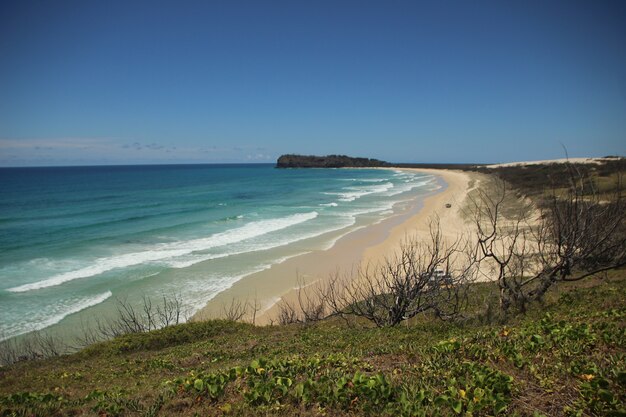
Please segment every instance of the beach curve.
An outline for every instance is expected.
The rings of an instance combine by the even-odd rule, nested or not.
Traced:
[[[480,174],[454,170],[411,168],[379,168],[416,172],[433,175],[442,183],[442,187],[424,198],[420,201],[416,201],[412,210],[389,217],[378,223],[366,226],[351,232],[338,239],[333,246],[325,250],[313,251],[287,259],[264,270],[247,276],[236,282],[229,288],[219,293],[194,315],[192,320],[200,320],[222,317],[226,308],[234,300],[256,302],[260,309],[255,318],[255,324],[266,325],[275,322],[278,311],[277,303],[281,300],[293,301],[297,296],[297,281],[311,283],[320,280],[325,280],[338,273],[349,273],[364,264],[375,264],[393,253],[407,236],[425,237],[429,230],[429,220],[435,217],[439,217],[443,235],[447,239],[454,239],[469,226],[464,219],[462,213],[463,204],[469,192],[479,180]]]

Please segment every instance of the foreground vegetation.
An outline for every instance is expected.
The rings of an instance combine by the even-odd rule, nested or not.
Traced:
[[[484,301],[497,296],[494,284],[477,284],[471,296],[475,316],[464,323],[445,323],[424,315],[402,326],[375,328],[365,322],[346,322],[337,318],[305,325],[259,327],[227,321],[213,321],[173,326],[149,333],[131,334],[92,346],[76,354],[39,361],[25,361],[0,370],[0,416],[98,415],[102,416],[211,415],[459,415],[626,415],[626,271],[621,270],[583,281],[563,285],[549,292],[544,302],[505,325],[489,323],[489,311],[484,309]]]

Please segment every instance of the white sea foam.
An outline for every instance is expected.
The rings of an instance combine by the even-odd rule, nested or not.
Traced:
[[[332,248],[340,239],[348,235],[349,234],[362,229],[366,227],[367,226],[359,226],[357,227],[351,228],[351,229],[341,234],[336,236],[332,239],[326,242],[322,248],[322,250],[328,250]]]
[[[58,323],[66,317],[70,315],[81,311],[99,304],[103,302],[112,296],[112,291],[107,292],[91,297],[84,298],[61,306],[55,306],[50,313],[46,314],[45,319],[43,316],[38,320],[34,320],[23,324],[18,322],[14,322],[11,329],[0,334],[0,340],[5,340],[9,338],[34,331],[40,330]],[[43,309],[43,313],[46,313],[46,309]]]
[[[196,239],[174,243],[168,245],[181,248],[189,252],[204,250],[236,243],[290,227],[314,219],[318,216],[318,212],[312,211],[313,212],[295,214],[281,218],[255,221],[238,228],[232,229],[204,238]]]
[[[392,209],[395,203],[394,200],[390,202],[385,202],[385,203],[375,207],[363,208],[357,209],[345,214],[351,216],[356,216],[375,213],[388,211]]]
[[[338,205],[338,203],[332,202],[330,203],[325,203],[319,204],[319,206],[330,207],[337,207]]]
[[[344,189],[348,190],[352,190],[361,191],[373,194],[374,193],[378,193],[386,191],[394,187],[394,184],[390,182],[386,182],[386,183],[378,185],[371,185],[357,186],[345,187]]]
[[[342,179],[339,181],[365,182],[374,182],[372,183],[380,182],[384,182],[389,180],[385,178],[361,179],[357,178],[351,178],[349,179]]]
[[[186,268],[191,266],[197,263],[209,260],[224,258],[230,256],[237,255],[246,252],[244,251],[240,252],[235,252],[219,254],[201,255],[188,254],[187,256],[180,257],[169,259],[163,260],[163,264],[169,267],[178,269],[182,268]]]
[[[206,238],[192,239],[192,240],[154,245],[150,250],[97,259],[91,266],[55,275],[47,279],[33,283],[26,284],[7,289],[12,292],[23,292],[60,285],[68,281],[95,276],[114,269],[127,267],[179,257],[195,252],[236,243],[302,223],[317,218],[318,212],[312,212],[295,214],[281,218],[256,221],[247,224],[241,227],[214,234]]]
[[[93,264],[87,267],[72,271],[55,275],[47,279],[33,283],[26,284],[7,289],[7,291],[14,292],[23,292],[45,288],[60,285],[66,282],[101,274],[113,269],[133,266],[152,261],[156,261],[164,258],[183,255],[188,252],[181,250],[154,250],[135,253],[130,253],[117,256],[97,259]]]
[[[403,185],[399,186],[396,189],[384,195],[389,196],[393,196],[401,194],[412,190],[416,188],[422,187],[427,184],[428,184],[429,180],[415,182],[415,180],[411,180]]]
[[[344,187],[342,192],[324,192],[324,194],[330,195],[334,195],[339,196],[339,201],[344,202],[351,202],[366,195],[381,193],[393,188],[395,184],[388,182],[383,184],[377,185],[358,186],[348,187]]]
[[[186,286],[181,295],[186,307],[190,308],[190,314],[194,314],[206,305],[206,303],[214,298],[220,293],[228,289],[238,281],[247,276],[270,268],[273,264],[264,264],[238,275],[214,277],[216,279],[205,280],[201,282],[194,282],[192,287]]]
[[[221,254],[191,254],[183,258],[177,258],[165,260],[166,265],[173,268],[185,268],[201,262],[216,259],[248,253],[268,250],[295,243],[296,242],[321,236],[325,234],[335,232],[353,226],[356,221],[355,215],[349,214],[342,216],[343,221],[339,224],[321,229],[314,230],[307,233],[303,232],[296,235],[284,235],[270,241],[265,241],[237,250]],[[272,261],[274,263],[281,263],[281,259]]]
[[[341,216],[342,222],[333,226],[328,227],[323,229],[320,229],[306,233],[299,234],[298,236],[286,236],[281,240],[275,243],[275,247],[283,246],[287,245],[292,244],[299,241],[315,238],[329,233],[335,232],[349,228],[353,226],[356,222],[356,217],[353,215],[346,216]],[[345,233],[349,233],[354,230],[351,229]],[[334,244],[334,240],[330,246],[331,248]],[[282,261],[277,261],[275,262],[279,263]]]

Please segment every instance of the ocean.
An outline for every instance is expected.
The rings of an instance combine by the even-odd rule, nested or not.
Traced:
[[[268,164],[192,165],[0,168],[0,340],[42,329],[53,331],[76,326],[87,317],[103,317],[115,310],[116,299],[138,304],[143,297],[179,296],[190,313],[197,311],[213,297],[243,277],[300,254],[331,247],[336,240],[359,227],[378,222],[394,214],[394,208],[441,187],[435,177],[420,173],[374,169],[276,169]]]

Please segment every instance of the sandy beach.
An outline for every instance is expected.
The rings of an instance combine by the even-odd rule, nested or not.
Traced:
[[[463,205],[468,193],[479,181],[479,175],[462,171],[427,169],[408,169],[437,176],[442,185],[441,189],[424,198],[423,204],[415,204],[411,209],[384,220],[377,224],[366,226],[339,239],[330,249],[317,251],[294,257],[263,271],[245,277],[237,282],[230,288],[220,293],[193,317],[194,320],[223,317],[225,311],[234,301],[256,303],[259,309],[254,320],[256,324],[270,324],[276,320],[278,310],[276,304],[280,299],[293,300],[296,296],[299,281],[309,285],[338,273],[344,274],[356,270],[359,266],[367,264],[372,265],[393,254],[407,236],[425,237],[428,233],[430,220],[435,217],[439,218],[443,235],[446,239],[453,240],[468,227],[462,216]]]
[[[416,171],[440,176],[447,185],[444,190],[426,198],[422,209],[405,221],[389,230],[388,236],[380,243],[365,249],[363,255],[363,262],[375,263],[392,254],[398,249],[402,241],[407,237],[427,238],[429,231],[429,224],[432,219],[438,218],[443,236],[450,241],[454,241],[468,226],[462,216],[462,211],[467,195],[479,180],[478,174],[461,171],[430,169],[413,169]]]

